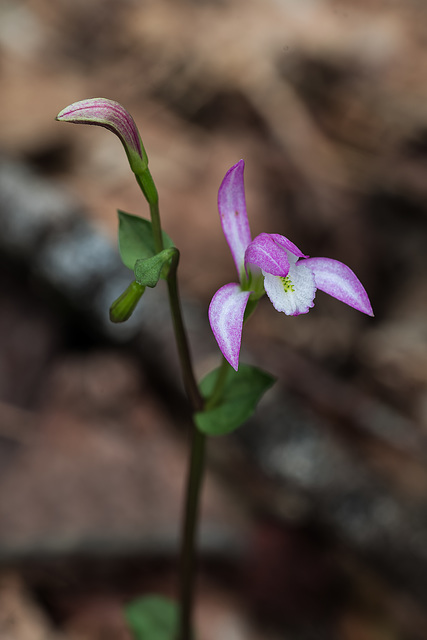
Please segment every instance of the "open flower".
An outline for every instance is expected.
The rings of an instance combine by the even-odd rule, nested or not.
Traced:
[[[372,308],[366,291],[352,270],[341,262],[327,258],[308,258],[292,242],[282,235],[262,233],[252,241],[246,210],[243,175],[245,162],[241,160],[231,167],[225,176],[219,190],[218,205],[222,228],[235,262],[240,282],[225,285],[215,293],[209,307],[209,319],[213,333],[225,358],[237,372],[238,366],[244,316],[250,299],[255,301],[266,293],[276,310],[289,315],[298,315],[306,313],[313,307],[316,290],[319,289],[365,314],[373,316]]]
[[[92,98],[73,103],[62,110],[56,118],[56,120],[80,124],[88,124],[100,126],[108,129],[117,135],[121,141],[126,152],[132,170],[135,174],[139,174],[145,171],[148,164],[148,160],[136,125],[132,117],[126,109],[119,103],[109,99],[103,98]]]

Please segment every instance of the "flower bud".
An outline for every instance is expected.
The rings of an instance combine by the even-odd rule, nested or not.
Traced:
[[[110,308],[110,318],[111,322],[116,323],[124,322],[128,320],[132,314],[144,292],[146,287],[139,284],[134,280],[128,287],[113,303]]]
[[[148,164],[148,159],[135,123],[131,115],[117,102],[103,98],[92,98],[73,103],[65,108],[57,115],[56,120],[78,124],[88,124],[101,126],[115,133],[120,139],[123,145],[133,172],[138,175],[146,171]]]

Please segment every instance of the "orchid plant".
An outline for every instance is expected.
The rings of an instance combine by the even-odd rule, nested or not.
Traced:
[[[236,266],[239,282],[224,285],[214,295],[209,307],[209,322],[223,357],[222,364],[198,383],[194,375],[188,340],[182,315],[177,278],[179,252],[161,226],[158,193],[148,166],[148,159],[133,117],[118,103],[101,97],[73,103],[58,113],[57,121],[101,126],[115,133],[123,144],[130,166],[149,206],[151,220],[119,211],[119,250],[123,262],[134,275],[128,287],[110,307],[110,317],[113,322],[123,322],[128,319],[148,287],[155,287],[161,279],[166,281],[171,313],[184,384],[193,415],[191,451],[182,529],[179,604],[158,596],[146,596],[130,604],[124,612],[136,640],[193,640],[192,619],[195,568],[195,550],[199,500],[204,468],[206,436],[216,436],[231,432],[242,424],[253,414],[262,395],[275,382],[273,377],[255,367],[239,364],[243,325],[265,293],[275,309],[288,315],[306,314],[313,306],[316,290],[321,290],[367,315],[374,315],[366,291],[348,266],[330,258],[310,258],[302,253],[298,247],[283,235],[262,233],[252,240],[246,209],[244,186],[244,161],[240,160],[228,170],[219,189],[218,204],[222,227]]]

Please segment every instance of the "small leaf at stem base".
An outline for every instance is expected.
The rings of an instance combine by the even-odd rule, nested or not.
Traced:
[[[153,595],[148,595],[132,602],[125,607],[125,617],[135,640],[175,640],[177,631],[178,621],[178,605],[173,601],[161,596]]]
[[[255,411],[257,405],[263,394],[274,384],[275,378],[269,374],[255,367],[247,365],[240,365],[238,373],[230,368],[227,375],[223,393],[216,406],[194,415],[195,422],[200,431],[211,436],[223,435],[232,432],[245,422]],[[202,380],[200,387],[203,396],[208,399],[214,389],[219,369],[215,369]]]

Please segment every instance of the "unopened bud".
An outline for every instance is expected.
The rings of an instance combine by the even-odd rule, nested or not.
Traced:
[[[131,316],[144,292],[146,287],[139,284],[134,280],[128,287],[113,303],[110,308],[110,320],[114,323],[126,322]]]
[[[120,139],[126,152],[132,171],[137,175],[146,171],[148,164],[148,159],[135,123],[132,117],[126,109],[117,102],[104,98],[92,98],[73,103],[61,111],[56,118],[56,120],[78,124],[85,124],[101,126],[115,133]]]

